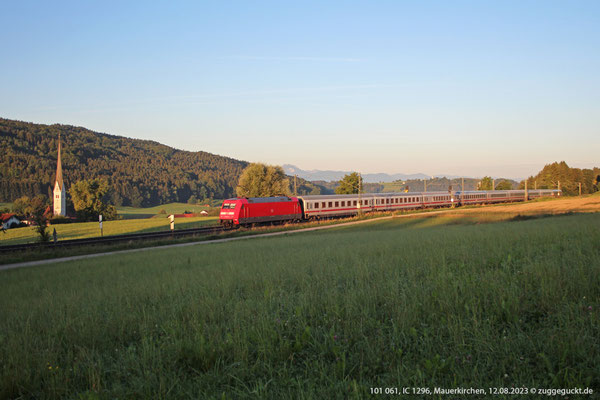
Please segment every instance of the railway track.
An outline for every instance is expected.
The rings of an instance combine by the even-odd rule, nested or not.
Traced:
[[[71,247],[77,247],[91,245],[107,244],[134,241],[148,240],[166,238],[177,238],[199,236],[205,236],[222,232],[225,230],[220,226],[211,226],[207,227],[153,232],[133,234],[115,235],[100,237],[82,239],[60,240],[55,243],[51,241],[44,243],[32,243],[12,245],[0,246],[0,254],[22,250],[53,249]]]

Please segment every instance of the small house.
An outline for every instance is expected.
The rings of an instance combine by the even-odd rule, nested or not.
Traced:
[[[20,226],[21,222],[16,216],[15,214],[11,213],[4,213],[0,215],[1,224],[3,229],[8,229]]]

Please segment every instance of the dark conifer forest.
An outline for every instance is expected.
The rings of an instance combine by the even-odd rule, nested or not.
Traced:
[[[111,187],[109,199],[114,205],[151,206],[172,202],[187,202],[192,195],[199,200],[213,198],[221,199],[235,195],[235,186],[242,171],[247,166],[246,162],[204,152],[193,152],[178,150],[152,141],[126,138],[92,131],[84,128],[58,124],[48,125],[29,123],[0,118],[0,202],[10,202],[22,196],[49,195],[56,171],[58,137],[61,133],[63,171],[67,188],[79,180],[104,177],[108,179]]]

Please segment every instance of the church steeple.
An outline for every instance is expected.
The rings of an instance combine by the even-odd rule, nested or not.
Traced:
[[[59,189],[62,190],[64,185],[63,178],[62,170],[61,155],[61,149],[60,134],[59,132],[58,151],[57,168],[56,173],[56,177],[55,186],[58,185]]]
[[[61,151],[60,132],[59,134],[57,162],[56,178],[53,191],[54,197],[53,206],[54,215],[66,216],[66,190],[64,185],[62,169],[61,156]]]

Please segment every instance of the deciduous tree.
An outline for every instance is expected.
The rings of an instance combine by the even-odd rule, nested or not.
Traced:
[[[252,163],[242,173],[239,180],[236,192],[239,197],[254,197],[285,196],[289,196],[289,182],[281,166],[270,166],[259,163]]]
[[[352,171],[352,173],[345,175],[343,179],[340,182],[339,186],[335,190],[336,194],[359,194],[359,189],[362,184],[362,179],[358,173]]]
[[[29,208],[30,212],[30,217],[35,224],[34,229],[38,234],[40,242],[46,242],[50,239],[50,235],[47,229],[48,222],[51,216],[52,216],[52,212],[49,206],[50,205],[47,197],[43,195],[39,195],[31,199]]]
[[[78,219],[85,220],[96,220],[101,213],[104,220],[116,219],[117,215],[115,207],[106,203],[104,199],[109,190],[108,180],[104,179],[92,179],[79,181],[72,186],[69,192],[71,196]]]
[[[501,182],[496,185],[496,190],[510,190],[512,189],[512,185],[509,181],[505,180],[502,180]]]
[[[478,190],[492,190],[493,188],[493,182],[491,177],[487,176],[486,176],[482,178],[478,186]]]

